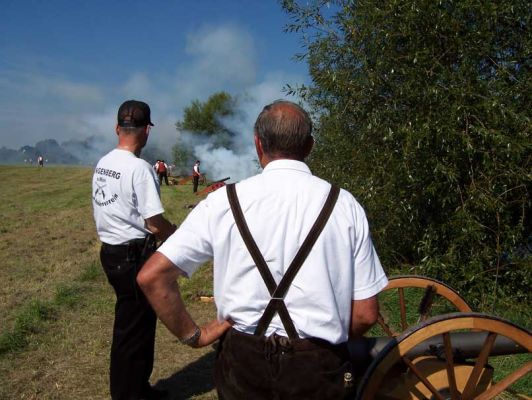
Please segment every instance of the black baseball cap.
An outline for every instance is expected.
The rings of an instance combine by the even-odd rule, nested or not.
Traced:
[[[151,121],[150,114],[151,114],[150,107],[145,102],[133,100],[126,100],[120,107],[118,111],[117,117],[118,125],[121,127],[134,127],[155,126]]]

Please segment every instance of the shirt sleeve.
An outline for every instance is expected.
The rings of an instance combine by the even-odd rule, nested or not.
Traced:
[[[356,203],[356,215],[358,216],[356,225],[354,257],[354,266],[355,270],[354,277],[354,285],[353,300],[361,300],[369,298],[377,294],[387,285],[388,281],[375,249],[370,235],[368,222],[364,211],[360,205]]]
[[[195,207],[179,227],[157,250],[168,258],[171,262],[184,272],[189,277],[204,263],[212,258],[213,254],[208,222],[208,206],[205,199]]]
[[[158,182],[154,172],[150,166],[142,169],[140,173],[136,174],[134,181],[134,192],[136,197],[138,213],[145,219],[164,213],[164,208],[161,201]]]

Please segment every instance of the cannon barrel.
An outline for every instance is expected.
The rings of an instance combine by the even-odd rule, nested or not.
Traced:
[[[452,345],[453,355],[456,360],[460,360],[478,357],[488,334],[487,332],[451,332],[450,335]],[[370,363],[384,347],[397,339],[388,337],[363,337],[348,342],[349,351],[353,362],[362,363]],[[436,356],[441,358],[445,358],[443,335],[437,335],[426,340],[412,348],[407,354],[407,357],[412,358],[423,356]],[[526,349],[507,337],[497,336],[489,356],[495,356],[528,353]]]

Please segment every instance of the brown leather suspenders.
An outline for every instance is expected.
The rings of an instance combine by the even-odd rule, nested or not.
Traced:
[[[253,335],[263,336],[275,314],[277,312],[290,339],[294,339],[299,337],[284,302],[284,298],[293,280],[298,272],[324,227],[331,214],[339,194],[339,188],[332,185],[325,203],[317,219],[279,284],[277,285],[267,265],[250,232],[242,211],[236,192],[234,183],[226,185],[228,198],[235,221],[241,235],[266,285],[271,296],[271,299],[262,316]]]

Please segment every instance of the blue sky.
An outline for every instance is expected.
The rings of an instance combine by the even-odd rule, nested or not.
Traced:
[[[203,100],[216,91],[225,90],[241,98],[244,118],[233,123],[244,133],[251,133],[253,121],[264,104],[284,96],[281,90],[284,85],[309,83],[306,63],[293,61],[292,57],[302,50],[298,35],[283,32],[283,26],[290,21],[275,0],[204,0],[188,1],[167,0],[145,1],[99,0],[0,0],[2,19],[0,26],[0,145],[16,149],[45,138],[53,138],[60,142],[70,139],[80,139],[93,135],[107,135],[113,140],[116,111],[122,101],[131,98],[145,100],[151,105],[155,126],[151,136],[170,144],[177,134],[173,124],[182,116],[183,108],[195,99]]]

